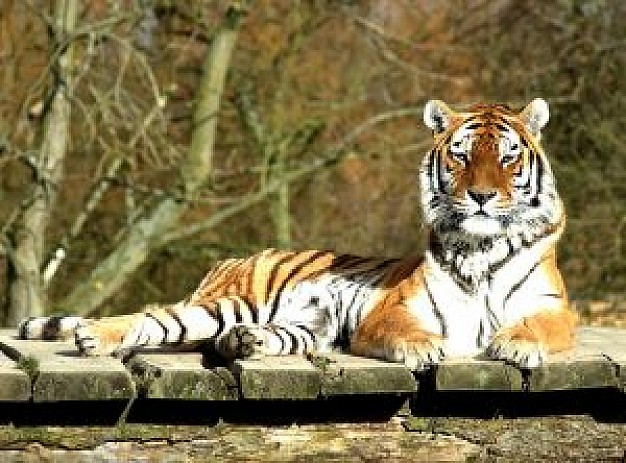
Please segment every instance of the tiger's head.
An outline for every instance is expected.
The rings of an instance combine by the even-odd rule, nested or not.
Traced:
[[[560,235],[565,217],[562,203],[556,190],[553,174],[540,143],[541,130],[549,120],[548,104],[543,99],[535,99],[518,113],[501,104],[479,104],[457,113],[441,101],[431,99],[424,108],[424,122],[433,131],[434,147],[424,158],[420,174],[422,205],[426,222],[431,230],[431,238],[440,249],[440,260],[451,265],[462,274],[473,274],[474,279],[505,260],[514,252],[544,239]]]

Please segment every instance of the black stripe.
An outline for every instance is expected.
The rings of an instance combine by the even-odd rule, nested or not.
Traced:
[[[288,253],[282,257],[273,265],[266,283],[265,297],[263,303],[267,303],[272,293],[272,289],[274,286],[278,273],[284,264],[288,262],[299,254]],[[275,293],[275,301],[280,298],[281,291],[280,290]],[[286,278],[289,279],[290,275]]]
[[[515,284],[511,288],[505,297],[503,301],[503,305],[505,305],[515,292],[518,291],[521,286],[527,281],[530,276],[538,267],[545,259],[545,258],[535,263],[525,275]]]
[[[367,285],[373,288],[378,286],[387,275],[381,270],[386,270],[391,264],[396,263],[399,259],[387,259],[364,272],[360,276],[361,282],[355,282],[358,286],[354,293],[350,302],[346,308],[348,311],[352,310],[356,300],[364,290],[368,290],[363,280],[367,280]],[[366,305],[366,301],[365,301],[357,307],[355,316],[353,317],[357,326],[361,323],[362,313]]]
[[[484,329],[483,320],[481,319],[479,324],[479,328],[476,340],[476,344],[477,348],[480,348],[483,344],[484,333]]]
[[[437,190],[435,183],[434,184],[435,174],[435,170],[434,172],[435,166],[435,149],[434,149],[430,151],[429,172],[429,177],[431,188],[433,192]]]
[[[250,263],[251,267],[248,288],[243,289],[244,294],[249,294],[253,292],[254,288],[255,275],[257,270],[257,265],[261,259],[262,253],[258,253],[252,257]]]
[[[258,306],[247,306],[250,311],[251,316],[253,324],[259,324],[259,310]]]
[[[135,339],[133,343],[133,346],[141,346],[145,345],[149,343],[150,337],[148,336],[146,341],[142,344],[139,344],[139,342],[145,329],[145,323],[141,323],[141,328],[137,334]]]
[[[199,305],[204,308],[207,313],[217,321],[218,325],[217,332],[212,336],[217,336],[222,334],[224,330],[225,326],[225,321],[223,315],[221,311],[222,309],[218,302],[213,307],[203,304]]]
[[[273,334],[279,339],[281,344],[280,351],[281,354],[285,352],[286,349],[285,340],[279,335],[275,325],[265,325],[264,328],[271,332]]]
[[[233,259],[230,259],[218,262],[217,264],[205,278],[210,277],[210,281],[207,281],[207,283],[212,283],[218,280],[231,271],[231,269],[237,264]]]
[[[244,316],[246,311],[250,316],[252,323],[258,324],[258,313],[256,307],[250,304],[247,300],[243,299],[238,299],[239,305],[239,311],[241,315],[242,321],[243,322],[245,317]]]
[[[507,238],[506,241],[508,247],[509,253],[508,251],[507,257],[509,257],[512,255],[516,252],[515,248],[513,246],[512,240],[509,238]]]
[[[430,302],[433,308],[433,311],[441,326],[441,336],[445,339],[448,335],[448,328],[442,313],[438,307],[435,300],[433,295],[428,285],[425,277],[422,272],[422,279],[424,286]]]
[[[330,268],[334,270],[338,270],[343,269],[348,267],[352,267],[355,262],[361,262],[365,260],[365,259],[361,257],[348,254],[342,254],[335,257],[333,260]]]
[[[380,270],[385,270],[389,265],[398,261],[398,259],[387,259],[382,261],[378,259],[364,258],[351,267],[343,269],[343,273],[339,274],[333,279],[332,284],[343,281],[349,281],[360,285],[363,280],[385,275]],[[368,264],[368,266],[364,268],[364,264]]]
[[[294,325],[299,329],[304,332],[303,335],[303,339],[305,343],[305,347],[307,344],[306,339],[304,339],[304,334],[308,335],[309,338],[311,342],[311,348],[315,350],[317,338],[315,334],[310,328],[305,325],[301,324]]]
[[[499,329],[501,324],[500,321],[494,313],[491,307],[491,305],[488,297],[486,294],[485,298],[485,302],[486,312],[488,316],[491,330],[493,332]]]
[[[241,305],[240,300],[236,299],[232,299],[233,305],[233,310],[235,318],[235,322],[238,323],[242,323],[243,321],[243,316],[241,312]]]
[[[543,174],[543,166],[541,161],[538,157],[537,153],[533,151],[529,153],[533,156],[530,158],[534,160],[537,167],[536,170],[536,174],[535,183],[537,187],[535,195],[531,198],[530,203],[530,207],[538,207],[540,204],[539,197],[542,187],[541,183]],[[532,171],[529,176],[530,181],[532,177]]]
[[[269,317],[269,321],[272,321],[278,309],[281,295],[284,289],[291,279],[296,275],[304,268],[317,260],[321,257],[328,254],[324,251],[316,251],[308,258],[304,261],[294,267],[280,285],[272,302],[272,306]]]
[[[363,287],[359,282],[352,282],[347,286],[349,287],[356,286],[356,288],[353,293],[353,295],[351,299],[346,306],[346,310],[349,311],[352,309],[359,294]],[[360,314],[357,312],[356,316],[360,319]],[[340,297],[340,302],[344,299]]]
[[[537,159],[536,158],[537,164],[537,176],[536,180],[537,186],[537,198],[541,192],[542,188],[541,179],[542,181],[543,173],[543,165],[542,160],[539,156],[538,154],[533,151],[531,151],[531,155],[532,153]]]
[[[437,176],[438,186],[440,190],[444,190],[445,182],[443,177],[442,158],[440,155],[437,159],[438,161],[437,172]]]
[[[182,343],[184,342],[186,337],[187,337],[187,332],[188,330],[174,310],[169,307],[165,309],[165,310],[180,327],[181,331],[177,343]]]
[[[367,300],[356,307],[356,312],[354,316],[355,326],[357,326],[361,323],[362,319],[363,311],[366,305]],[[350,303],[347,307],[348,312],[355,309],[354,305],[357,298],[361,293],[364,288],[361,285],[354,293],[354,295]]]
[[[19,336],[20,339],[27,339],[28,332],[28,328],[31,323],[36,317],[32,316],[31,316],[22,322],[20,329]]]
[[[529,161],[528,172],[529,170],[528,178],[526,182],[522,187],[530,191],[533,173],[533,169],[535,161],[532,150],[529,153]]]
[[[464,125],[465,129],[472,130],[485,126],[485,123],[481,122],[477,122],[468,125]]]
[[[351,273],[355,271],[359,267],[364,264],[372,262],[372,258],[358,256],[346,255],[346,260],[339,265],[336,265],[334,260],[330,268],[333,270],[343,270],[343,273]]]
[[[163,332],[163,343],[165,343],[167,339],[168,330],[164,323],[163,323],[156,317],[151,313],[149,312],[145,312],[144,315],[149,318],[153,320],[159,325]]]
[[[300,342],[301,340],[286,327],[282,326],[278,325],[280,326],[276,326],[276,328],[287,334],[291,342],[291,346],[289,350],[289,354],[296,354],[298,351],[299,346],[300,348]]]

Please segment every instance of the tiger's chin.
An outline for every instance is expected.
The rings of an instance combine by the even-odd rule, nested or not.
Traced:
[[[496,218],[482,214],[476,214],[466,217],[461,223],[462,230],[471,235],[488,236],[500,235],[504,231],[502,223]]]

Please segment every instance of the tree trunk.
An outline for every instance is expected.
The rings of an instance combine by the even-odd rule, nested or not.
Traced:
[[[73,48],[71,42],[66,42],[75,28],[78,4],[77,0],[57,0],[54,13],[55,53],[59,50],[58,57],[53,66],[55,73],[54,87],[50,96],[48,110],[44,116],[41,146],[38,157],[32,165],[35,183],[24,205],[20,218],[12,231],[11,244],[9,251],[9,296],[7,300],[6,324],[12,326],[18,323],[24,317],[42,315],[45,309],[45,293],[42,282],[41,269],[44,256],[44,237],[56,196],[56,189],[63,177],[63,166],[69,138],[70,110],[70,94],[72,87]]]
[[[287,182],[282,182],[282,184],[273,198],[271,204],[271,210],[272,220],[274,224],[276,236],[276,246],[282,249],[289,249],[292,247],[291,230],[290,196],[290,184]],[[278,148],[283,152],[279,152],[276,162],[271,171],[274,178],[279,180],[285,177],[286,173],[286,155],[285,150]]]
[[[242,9],[232,6],[226,14],[221,27],[215,35],[203,67],[203,76],[199,86],[193,121],[193,131],[189,150],[181,165],[182,189],[186,199],[192,200],[199,194],[209,177],[211,170],[217,120],[224,83],[237,36],[238,26],[244,14]],[[167,198],[160,202],[149,216],[138,221],[128,233],[122,242],[103,262],[98,265],[85,281],[79,283],[61,305],[73,312],[84,315],[89,313],[120,289],[130,275],[145,263],[151,252],[163,244],[161,236],[169,232],[177,226],[182,215],[188,209],[188,202]]]

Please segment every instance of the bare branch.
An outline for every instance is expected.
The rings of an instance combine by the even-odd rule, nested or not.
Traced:
[[[89,313],[118,290],[126,281],[129,275],[145,262],[149,255],[160,244],[160,236],[177,225],[178,221],[187,208],[188,202],[165,198],[157,204],[148,216],[135,224],[113,252],[103,260],[83,282],[79,283],[61,305],[65,307],[70,307],[82,315]],[[184,196],[190,199],[195,199],[209,177],[215,138],[216,119],[227,71],[238,34],[238,25],[244,13],[235,6],[231,6],[207,54],[203,69],[203,77],[200,83],[194,118],[194,125],[191,144],[187,155],[181,162]]]
[[[378,114],[368,119],[352,130],[328,151],[326,155],[315,162],[284,173],[281,177],[273,179],[263,188],[240,199],[237,203],[219,210],[206,220],[166,234],[161,237],[160,246],[165,245],[172,241],[190,238],[192,236],[211,229],[223,221],[242,212],[252,206],[266,200],[268,196],[278,191],[282,186],[302,179],[311,174],[335,164],[342,159],[348,147],[361,135],[374,126],[397,118],[421,116],[423,108],[403,108]]]

